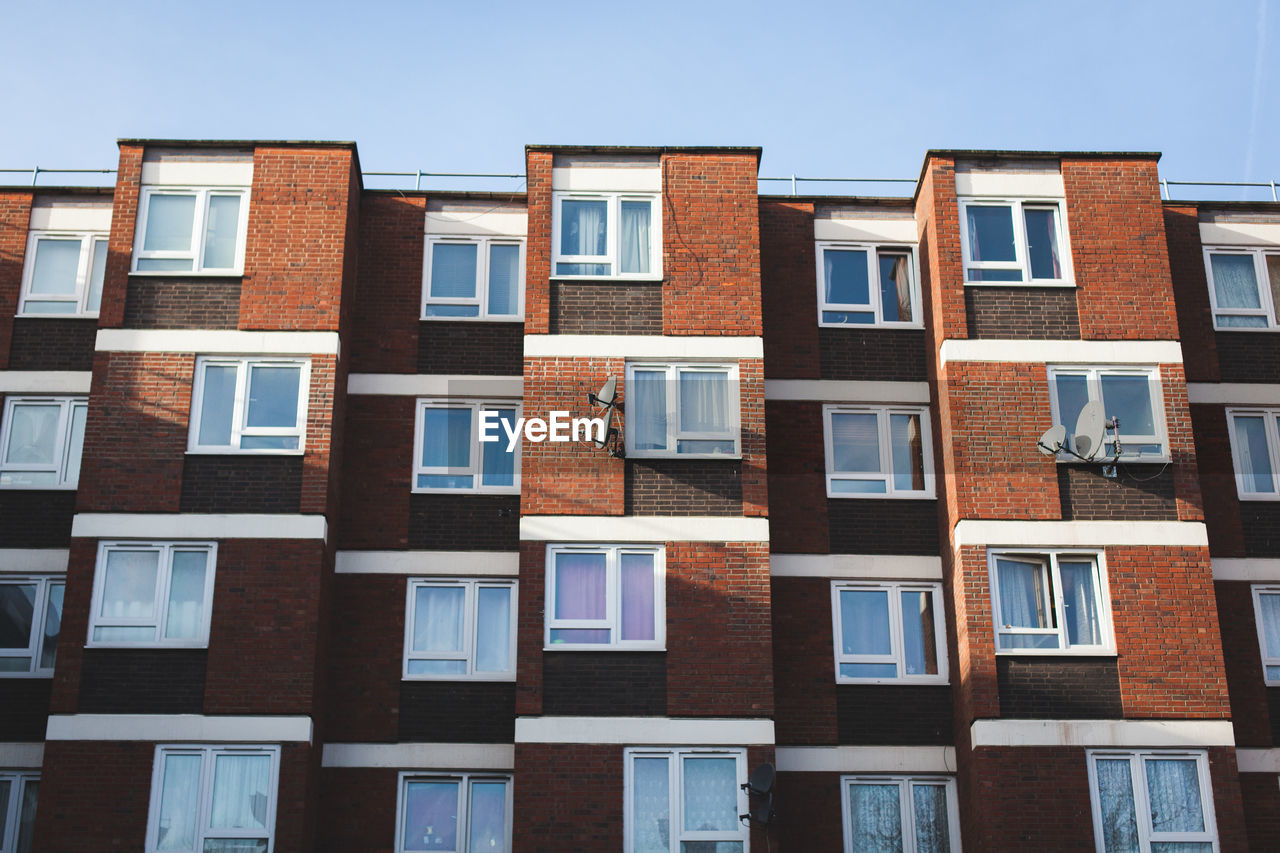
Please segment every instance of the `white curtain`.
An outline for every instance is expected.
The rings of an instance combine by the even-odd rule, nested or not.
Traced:
[[[53,464],[57,442],[57,429],[62,408],[58,405],[38,405],[16,404],[11,411],[12,423],[6,455],[7,462],[26,464]]]
[[[1137,821],[1133,793],[1130,760],[1123,759],[1099,759],[1096,763],[1096,773],[1098,785],[1098,795],[1101,811],[1104,853],[1139,853],[1139,843]]]
[[[107,556],[101,613],[102,617],[132,619],[153,617],[159,561],[159,553],[155,551],[136,551],[114,550],[108,552]]]
[[[202,625],[206,564],[207,554],[200,552],[176,551],[172,556],[173,561],[166,621],[165,636],[169,639],[194,639],[200,637]]]
[[[1280,658],[1280,594],[1261,594],[1259,598],[1262,617],[1262,631],[1264,639],[1264,653],[1267,657]]]
[[[1260,308],[1260,296],[1257,284],[1255,263],[1252,255],[1211,254],[1210,258],[1213,276],[1216,300],[1219,308]]]
[[[728,374],[702,371],[684,371],[679,374],[681,432],[728,433]]]
[[[879,258],[881,277],[881,293],[883,320],[891,322],[910,322],[913,318],[910,285],[910,270],[908,256],[888,255]]]
[[[1235,437],[1245,489],[1250,492],[1270,492],[1274,490],[1274,484],[1265,433],[1265,425],[1261,416],[1235,416],[1234,421]]]
[[[1144,760],[1149,799],[1151,808],[1153,833],[1200,832],[1205,830],[1203,807],[1201,800],[1197,762],[1191,759],[1161,758],[1149,758]],[[1198,845],[1193,845],[1190,850],[1200,849]]]
[[[851,473],[876,473],[881,471],[877,415],[869,413],[833,413],[832,418],[832,443],[835,471]]]
[[[660,757],[638,757],[633,760],[632,771],[632,848],[635,853],[670,853],[670,800],[668,759]]]
[[[470,790],[469,853],[507,853],[505,812],[506,806],[506,783],[498,781],[474,781]]]
[[[997,578],[1000,603],[1000,625],[1006,625],[1016,628],[1048,628],[1044,606],[1045,596],[1043,568],[1039,565],[1002,560],[997,562]],[[1040,638],[1005,634],[1001,639],[1001,645],[1006,648],[1027,648],[1041,647]]]
[[[575,256],[601,256],[607,254],[606,237],[607,203],[603,201],[583,200],[566,200],[562,203],[561,212],[563,216],[561,230],[561,254]]]
[[[1068,640],[1069,645],[1099,645],[1101,641],[1094,577],[1094,564],[1090,562],[1075,562],[1061,561],[1059,565]]]
[[[621,216],[620,231],[621,243],[619,264],[621,273],[648,273],[650,269],[650,228],[651,204],[647,202],[632,202],[622,201],[621,206]]]
[[[417,588],[415,605],[413,651],[461,651],[464,616],[465,589],[461,587],[438,587],[425,586]]]
[[[912,786],[912,793],[916,842],[914,853],[950,853],[951,849],[949,834],[949,819],[945,787],[941,785],[919,784]]]
[[[737,797],[737,763],[735,758],[719,758],[685,757],[683,761],[684,831],[734,831],[738,828]]]
[[[633,376],[628,413],[629,427],[632,431],[634,448],[645,450],[662,449],[667,448],[666,378],[663,372],[636,370]]]
[[[216,829],[266,829],[271,792],[270,787],[271,758],[266,755],[234,755],[222,754],[216,756],[210,826]]]
[[[477,618],[478,626],[476,644],[475,667],[477,672],[502,672],[510,670],[511,588],[482,587],[477,590]]]
[[[185,851],[194,848],[198,810],[198,790],[202,759],[200,755],[167,755],[164,760],[163,784],[158,821],[158,833],[157,848],[161,851]]]
[[[850,809],[852,849],[858,853],[902,853],[903,847],[900,801],[900,787],[896,784],[872,784],[858,783],[850,786]]]

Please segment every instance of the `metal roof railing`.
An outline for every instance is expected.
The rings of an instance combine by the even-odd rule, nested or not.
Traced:
[[[1277,181],[1273,180],[1266,182],[1198,181],[1179,181],[1160,178],[1164,200],[1173,200],[1170,190],[1170,186],[1205,187],[1261,188],[1269,188],[1271,193],[1271,201],[1280,201],[1280,196],[1277,192]]]
[[[22,175],[31,174],[30,186],[36,186],[40,174],[115,174],[117,170],[113,169],[47,169],[36,166],[28,169],[0,169],[0,174],[17,174]]]
[[[816,183],[893,184],[911,184],[914,192],[915,178],[857,178],[801,177],[793,174],[788,177],[757,177],[758,182],[789,182],[791,186],[791,195],[798,195],[798,186],[799,182]]]

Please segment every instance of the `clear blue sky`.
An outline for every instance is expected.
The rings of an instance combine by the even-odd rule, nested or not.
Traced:
[[[0,139],[0,167],[113,167],[116,137],[354,139],[367,170],[522,171],[524,143],[762,145],[762,174],[914,177],[928,147],[1161,150],[1165,178],[1280,179],[1280,5],[1276,0],[1050,3],[1020,2],[655,2],[364,2],[49,2],[9,0],[0,9],[0,112],[8,129]]]

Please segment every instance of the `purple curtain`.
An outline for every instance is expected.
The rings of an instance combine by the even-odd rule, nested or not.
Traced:
[[[655,604],[654,559],[653,554],[621,554],[621,640],[655,640],[655,621],[654,616]]]

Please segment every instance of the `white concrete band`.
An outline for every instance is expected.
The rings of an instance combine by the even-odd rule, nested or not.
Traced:
[[[14,742],[1,742],[0,747],[0,768],[19,770],[38,769],[43,765],[44,743]]]
[[[763,342],[760,336],[650,336],[628,335],[526,335],[524,339],[524,357],[576,357],[677,360],[682,359],[742,359],[763,357]]]
[[[1280,385],[1261,383],[1204,383],[1196,382],[1187,384],[1188,401],[1193,404],[1210,404],[1256,406],[1269,406],[1280,405]]]
[[[1126,364],[1181,364],[1183,359],[1180,343],[1176,341],[1107,341],[1061,340],[948,339],[940,346],[940,359],[941,363],[958,362]]]
[[[812,380],[765,380],[765,400],[787,400],[838,403],[844,402],[905,403],[926,404],[930,402],[929,384],[924,382],[865,381]]]
[[[1274,558],[1215,558],[1211,560],[1214,581],[1238,581],[1271,583],[1280,582],[1280,559]]]
[[[942,562],[940,557],[926,556],[826,554],[818,555],[773,553],[771,557],[770,574],[774,577],[903,580],[942,580]]]
[[[163,153],[157,159],[148,159],[143,162],[140,181],[144,185],[161,185],[207,187],[248,187],[252,184],[253,170],[252,154],[247,154],[237,159],[166,159]]]
[[[1201,243],[1207,246],[1274,246],[1280,243],[1280,223],[1224,222],[1200,222],[1199,227]]]
[[[525,516],[520,519],[520,539],[528,541],[571,542],[580,541],[629,542],[769,542],[769,522],[763,518],[729,517],[595,516],[549,515],[545,516]]]
[[[95,346],[96,351],[190,353],[205,355],[229,354],[246,355],[338,355],[340,351],[339,335],[335,332],[264,332],[229,330],[165,330],[99,329]]]
[[[1236,752],[1239,773],[1257,773],[1280,774],[1280,748],[1238,748]]]
[[[334,568],[337,573],[454,576],[489,576],[512,577],[519,575],[519,552],[477,551],[337,551]]]
[[[88,371],[19,371],[1,370],[0,375],[0,394],[12,395],[27,394],[88,394],[91,389],[92,373]]]
[[[515,743],[568,743],[640,745],[739,745],[770,745],[774,743],[774,722],[766,719],[682,718],[650,717],[518,717],[515,722]]]
[[[355,395],[411,396],[416,397],[461,397],[506,398],[519,399],[523,393],[523,378],[518,376],[436,375],[402,374],[367,374],[353,373],[348,376],[348,393]]]
[[[110,231],[112,212],[112,204],[110,200],[100,201],[88,201],[59,198],[46,201],[37,201],[30,210],[29,231],[77,231],[106,233]]]
[[[490,201],[479,201],[437,200],[428,200],[425,221],[425,234],[439,236],[471,236],[524,237],[527,233],[527,212],[523,207],[511,206],[496,206]]]
[[[74,741],[233,742],[312,742],[313,724],[309,716],[241,716],[98,714],[50,715],[46,736],[48,741]]]
[[[1070,747],[1179,747],[1234,746],[1233,726],[1231,720],[1005,720],[976,720],[971,727],[973,747],[1012,747],[1027,746]]]
[[[955,526],[952,536],[955,547],[973,545],[1055,547],[1150,546],[1185,547],[1208,547],[1207,530],[1203,522],[1149,521],[1030,521],[1008,520],[961,520]]]
[[[323,747],[322,766],[334,768],[392,768],[408,770],[470,770],[493,771],[514,769],[514,746],[506,744],[431,743],[365,744],[353,743],[330,743]]]
[[[561,167],[552,169],[552,190],[557,191],[623,191],[662,192],[662,177],[660,163],[655,159],[652,165],[630,165],[622,167],[592,166]]]
[[[153,539],[188,538],[219,539],[275,539],[279,540],[310,539],[323,540],[327,538],[327,521],[320,515],[248,514],[202,514],[160,513],[148,514],[80,513],[73,517],[72,536],[84,538],[130,538]]]
[[[1065,186],[1060,172],[1025,173],[992,171],[964,171],[962,166],[955,171],[956,190],[957,196],[984,196],[1026,198],[1061,198],[1065,196]]]
[[[840,241],[903,244],[915,244],[918,240],[918,228],[913,218],[897,219],[878,219],[858,217],[854,213],[843,217],[836,211],[823,216],[816,216],[814,222],[814,238],[819,241]]]
[[[815,747],[777,747],[775,751],[775,763],[778,772],[907,773],[956,773],[956,754],[953,746],[819,746]]]
[[[0,549],[0,572],[32,574],[47,573],[61,573],[67,570],[69,555],[69,549]]]

